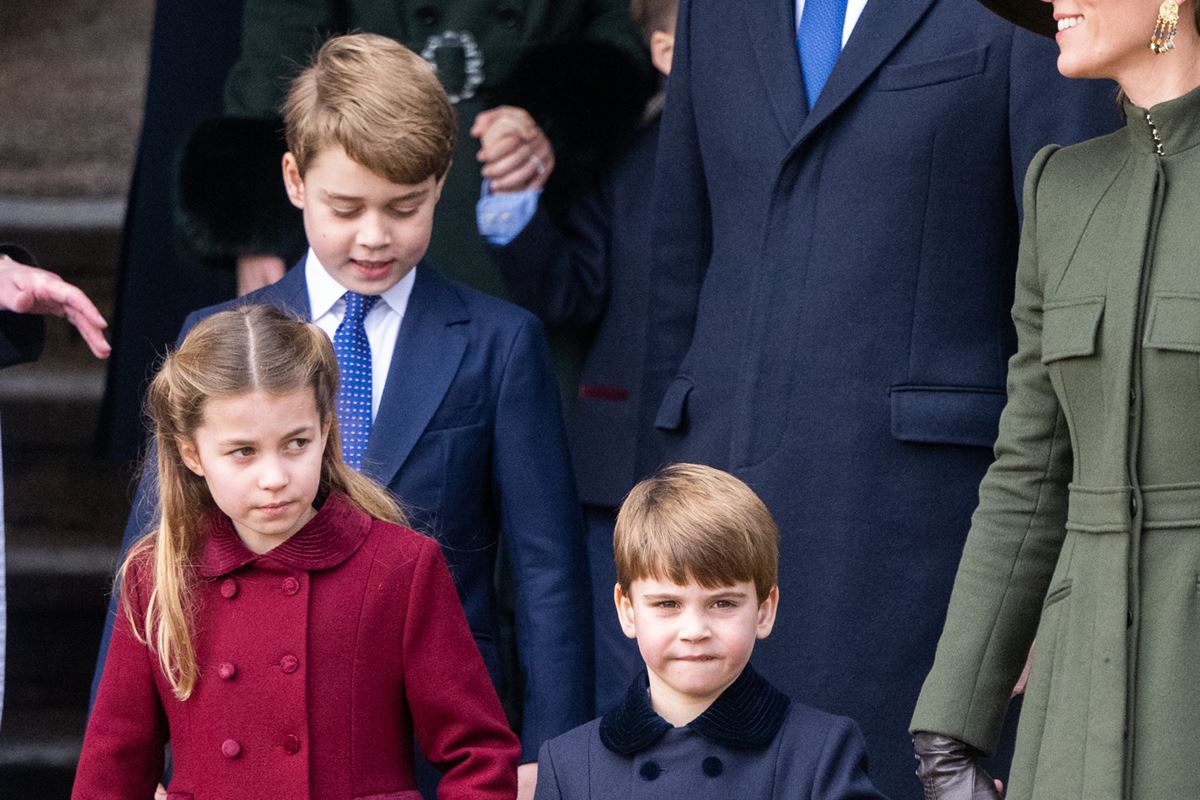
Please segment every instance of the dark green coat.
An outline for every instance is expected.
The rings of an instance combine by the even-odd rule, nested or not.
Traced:
[[[1010,363],[1008,404],[1002,416],[995,462],[985,477],[935,661],[916,708],[911,728],[951,734],[985,750],[994,743],[1009,704],[1009,694],[1036,633],[1037,646],[1019,729],[1008,797],[1014,800],[1158,800],[1200,797],[1200,146],[1200,90],[1145,111],[1126,104],[1127,128],[1074,147],[1042,150],[1030,168],[1025,191],[1025,220],[1013,315],[1020,348]]]
[[[351,31],[387,35],[434,62],[450,96],[457,99],[458,137],[452,167],[437,211],[429,256],[443,274],[490,293],[505,297],[501,277],[480,242],[474,215],[480,188],[477,141],[468,134],[477,113],[493,105],[538,91],[534,88],[512,91],[510,78],[530,51],[583,39],[615,45],[642,65],[645,61],[640,40],[629,18],[627,0],[309,0],[248,0],[245,6],[241,57],[230,73],[226,93],[226,111],[234,117],[276,117],[290,79],[328,35]],[[462,45],[463,37],[446,37],[450,46],[438,48],[433,44],[448,32],[469,34],[475,49]],[[533,75],[534,81],[551,83],[555,75]],[[480,60],[473,70],[465,68],[472,55]],[[474,74],[483,81],[474,86]]]

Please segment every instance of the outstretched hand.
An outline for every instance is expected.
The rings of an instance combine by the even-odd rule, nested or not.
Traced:
[[[544,186],[554,168],[555,160],[553,148],[542,130],[526,110],[514,106],[499,106],[477,114],[471,129],[471,135],[479,139],[481,144],[477,159],[483,164],[481,174],[491,181],[491,190],[497,193],[515,192]]]
[[[107,358],[112,350],[103,333],[108,323],[84,292],[52,272],[23,264],[6,255],[0,254],[0,309],[25,314],[52,315],[65,318],[77,329],[93,354],[99,358]]]

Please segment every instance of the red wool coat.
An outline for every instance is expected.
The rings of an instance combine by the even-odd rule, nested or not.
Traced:
[[[415,733],[429,761],[444,771],[439,799],[514,798],[519,745],[509,728],[469,628],[437,543],[409,529],[370,518],[340,495],[332,495],[305,528],[264,556],[244,548],[227,517],[220,515],[210,527],[200,564],[194,632],[200,675],[191,699],[176,700],[154,654],[136,640],[124,615],[117,619],[107,664],[87,731],[72,796],[74,800],[150,798],[161,774],[164,742],[171,739],[174,761],[170,800],[278,798],[325,800],[418,800],[411,763]],[[144,613],[151,584],[144,566],[128,578],[135,612]]]

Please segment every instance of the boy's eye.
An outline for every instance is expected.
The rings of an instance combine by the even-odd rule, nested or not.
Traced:
[[[417,214],[418,209],[414,208],[410,209],[406,209],[391,207],[393,208],[389,208],[389,213],[398,218],[407,218]]]
[[[678,607],[678,602],[671,600],[662,600],[656,601],[653,605],[657,608],[674,608]]]
[[[354,216],[359,212],[360,208],[342,208],[332,207],[331,210],[335,217],[344,218],[349,218]]]
[[[715,601],[714,606],[720,609],[726,609],[735,608],[737,604],[733,601],[725,599]]]

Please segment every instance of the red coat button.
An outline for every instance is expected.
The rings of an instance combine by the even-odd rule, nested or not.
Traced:
[[[289,674],[296,672],[299,666],[299,660],[296,656],[288,654],[282,657],[279,663],[280,668],[284,673]]]
[[[221,753],[227,758],[235,758],[240,754],[241,748],[240,744],[236,740],[228,739],[221,744]]]
[[[295,577],[286,577],[282,583],[282,588],[286,596],[293,596],[299,592],[300,588],[300,583]]]
[[[222,596],[227,599],[232,599],[238,593],[238,586],[236,580],[232,578],[227,578],[221,583],[220,590]]]
[[[300,748],[300,741],[298,737],[294,735],[288,735],[283,738],[282,745],[285,752],[290,755],[296,754]]]
[[[234,664],[227,662],[222,662],[218,668],[218,674],[221,679],[226,681],[231,680],[236,676],[236,667]]]

